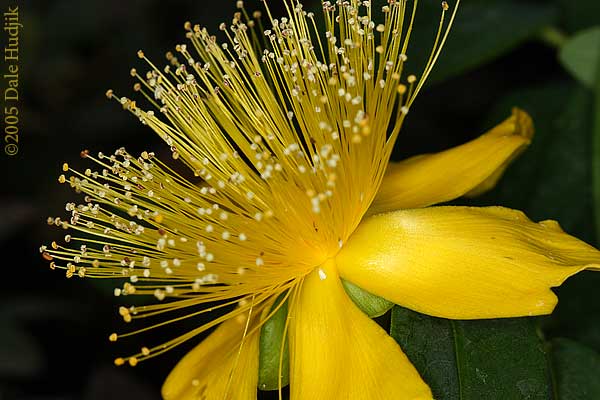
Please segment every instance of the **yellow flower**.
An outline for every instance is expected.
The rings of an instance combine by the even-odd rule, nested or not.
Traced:
[[[288,337],[291,399],[432,399],[431,391],[394,340],[355,305],[345,292],[339,277],[392,302],[434,316],[463,319],[527,316],[551,313],[557,301],[551,289],[582,269],[599,269],[600,252],[563,232],[555,221],[531,222],[520,212],[498,207],[425,207],[466,195],[475,195],[492,187],[512,159],[528,145],[534,131],[530,118],[520,110],[492,130],[467,144],[436,154],[415,157],[399,163],[387,163],[405,117],[439,55],[457,9],[448,17],[448,5],[443,1],[440,27],[429,59],[420,78],[402,75],[417,4],[407,10],[407,1],[396,0],[383,7],[384,21],[373,21],[370,1],[323,1],[325,33],[319,36],[314,16],[295,1],[286,0],[287,17],[274,20],[267,6],[268,29],[263,32],[260,12],[248,15],[240,0],[232,24],[219,26],[228,40],[221,44],[202,27],[184,24],[192,46],[178,45],[176,54],[168,53],[169,66],[158,70],[141,51],[137,54],[151,66],[147,74],[130,73],[138,80],[134,87],[158,112],[146,111],[131,99],[107,93],[167,141],[174,158],[182,160],[196,176],[185,178],[146,151],[136,158],[121,148],[112,156],[81,154],[96,163],[101,170],[77,172],[65,164],[59,180],[86,194],[83,205],[67,204],[71,219],[49,218],[49,223],[73,230],[62,243],[40,249],[53,268],[65,268],[67,276],[126,279],[115,291],[115,296],[154,295],[154,305],[120,307],[119,311],[125,322],[163,316],[163,321],[123,334],[110,334],[113,341],[154,328],[169,326],[217,310],[220,315],[175,338],[114,362],[133,365],[156,356],[217,325],[216,330],[180,361],[163,386],[165,399],[256,399],[260,327],[285,303],[289,309],[283,334]],[[274,303],[280,295],[286,302]]]

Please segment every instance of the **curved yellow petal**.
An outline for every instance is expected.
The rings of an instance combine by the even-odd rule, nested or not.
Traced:
[[[416,156],[400,162],[389,164],[380,189],[367,213],[369,215],[401,209],[422,207],[451,200],[464,195],[476,195],[492,188],[501,176],[511,161],[525,149],[530,142],[534,132],[532,120],[527,113],[515,108],[511,117],[481,136],[465,144],[438,153]]]
[[[522,212],[500,207],[451,207],[447,206],[398,211],[374,216],[363,221],[340,251],[336,259],[341,276],[373,294],[383,297],[395,303],[425,314],[454,319],[469,319],[511,317],[550,314],[558,301],[550,288],[558,286],[570,276],[584,269],[597,269],[600,265],[600,252],[591,246],[563,232],[555,221],[532,222]]]
[[[330,261],[306,277],[299,295],[292,304],[290,318],[291,400],[329,400],[333,399],[356,400],[384,400],[388,399],[403,400],[432,399],[431,392],[395,341],[380,327],[355,306],[345,293],[333,262]]]
[[[247,322],[235,317],[224,322],[210,335],[183,358],[170,373],[162,387],[162,395],[165,400],[195,400],[199,399],[208,400],[257,400],[258,369],[259,360],[258,355],[259,334],[255,333],[246,336],[240,351],[240,345]]]

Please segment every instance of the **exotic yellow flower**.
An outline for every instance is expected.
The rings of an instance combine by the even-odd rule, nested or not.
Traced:
[[[519,110],[491,131],[457,148],[396,163],[387,163],[406,115],[438,57],[457,9],[448,19],[446,2],[432,53],[420,78],[401,79],[417,4],[407,11],[407,0],[388,0],[381,23],[373,21],[371,1],[323,1],[325,35],[319,36],[314,16],[297,2],[285,0],[288,16],[276,20],[266,8],[270,29],[263,31],[259,11],[249,17],[240,0],[231,26],[220,25],[228,42],[221,44],[200,26],[185,25],[193,50],[183,44],[176,46],[177,54],[166,54],[171,64],[160,71],[139,52],[152,68],[144,75],[131,71],[139,81],[134,87],[160,112],[145,111],[132,100],[107,93],[161,136],[170,147],[174,158],[182,160],[197,177],[184,178],[146,151],[136,158],[120,148],[113,156],[83,154],[102,170],[77,172],[65,164],[60,179],[86,195],[84,205],[67,204],[70,220],[50,219],[48,223],[73,229],[64,242],[40,249],[53,268],[65,268],[68,276],[127,279],[114,295],[155,295],[155,305],[120,307],[125,322],[166,315],[171,317],[129,333],[109,335],[111,341],[220,309],[220,316],[178,337],[114,362],[133,364],[154,357],[219,324],[218,328],[179,363],[162,387],[165,399],[255,399],[257,393],[260,327],[285,304],[289,311],[283,334],[288,337],[291,399],[431,399],[431,392],[395,341],[350,300],[339,277],[389,301],[433,316],[463,319],[527,316],[551,313],[557,301],[551,289],[581,270],[600,268],[600,251],[562,232],[556,221],[531,222],[522,213],[499,207],[424,207],[492,188],[510,161],[527,146],[534,131],[530,118]],[[283,370],[283,347],[279,361]]]

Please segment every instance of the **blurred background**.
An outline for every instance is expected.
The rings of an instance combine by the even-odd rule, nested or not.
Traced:
[[[56,183],[63,161],[83,170],[88,165],[78,157],[81,150],[111,152],[123,145],[134,153],[148,148],[168,159],[167,147],[147,128],[103,95],[109,87],[121,96],[133,93],[129,68],[141,66],[135,52],[143,48],[147,56],[161,64],[165,53],[184,40],[183,22],[190,20],[218,33],[218,23],[231,20],[236,1],[85,0],[15,1],[2,7],[18,5],[21,24],[20,43],[19,105],[21,122],[18,155],[0,155],[2,181],[0,203],[0,244],[3,257],[0,298],[0,399],[158,399],[161,382],[177,361],[194,343],[132,368],[114,368],[112,359],[137,347],[135,339],[110,345],[107,336],[123,327],[110,286],[74,278],[67,281],[59,271],[50,271],[38,251],[39,246],[65,234],[45,224],[47,216],[65,216],[64,203],[78,198],[67,186]],[[510,115],[511,106],[519,106],[531,114],[537,127],[534,143],[508,171],[498,188],[469,204],[500,205],[524,210],[532,220],[557,219],[566,230],[591,244],[599,245],[593,209],[600,209],[600,198],[594,199],[594,164],[600,173],[600,120],[597,116],[600,105],[600,34],[598,30],[600,3],[594,0],[569,1],[473,0],[463,3],[448,42],[431,79],[412,109],[393,156],[398,159],[418,153],[438,151],[470,140]],[[579,344],[594,367],[598,367],[600,346],[600,274],[581,273],[558,290],[561,303],[552,316],[534,322],[548,347],[559,337]],[[417,29],[408,54],[414,73],[429,52],[440,11],[439,1],[423,0],[416,21]],[[319,0],[304,0],[305,7],[318,11]],[[282,15],[278,0],[269,1],[276,14]],[[259,2],[245,1],[248,10],[259,9]]]

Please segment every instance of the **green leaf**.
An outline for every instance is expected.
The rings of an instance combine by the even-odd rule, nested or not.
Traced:
[[[392,309],[390,334],[397,341],[425,381],[432,389],[435,398],[439,400],[458,398],[460,391],[456,358],[454,336],[450,321],[443,319],[431,317],[397,306]]]
[[[286,300],[269,320],[261,327],[259,351],[259,374],[258,387],[262,390],[277,390],[279,387],[279,374],[280,356],[282,349],[282,342],[284,338],[285,325],[288,313],[288,304]],[[281,369],[281,386],[283,387],[289,384],[289,358],[288,339],[286,338],[283,348],[283,357]],[[276,301],[271,310],[275,310],[283,299],[286,294],[282,294]]]
[[[348,281],[341,279],[343,286],[347,294],[360,309],[371,318],[379,317],[391,309],[394,305],[393,303],[385,299],[370,293]]]
[[[394,307],[392,311],[391,334],[431,388],[436,400],[495,399],[511,400],[532,399],[551,399],[551,381],[546,352],[532,320],[528,318],[467,321],[456,321],[426,316],[400,307]]]
[[[557,398],[561,400],[593,400],[600,399],[600,355],[593,350],[575,342],[567,339],[554,339],[551,344],[551,356],[553,367]]]
[[[590,27],[598,23],[598,17],[600,14],[600,3],[596,0],[557,0],[560,6],[561,22],[569,32],[573,32]]]
[[[559,54],[559,58],[564,67],[576,78],[588,88],[593,88],[596,81],[596,76],[600,63],[600,25],[595,27],[579,32],[562,47]]]
[[[438,82],[480,66],[508,52],[523,42],[539,33],[541,29],[554,23],[557,16],[556,8],[549,4],[524,4],[518,1],[464,1],[460,4],[457,16],[446,44],[430,78],[430,83]],[[421,71],[434,39],[439,20],[440,10],[440,2],[429,1],[420,3],[415,23],[415,32],[408,51],[411,72]],[[415,58],[415,62],[411,62],[411,58]]]

